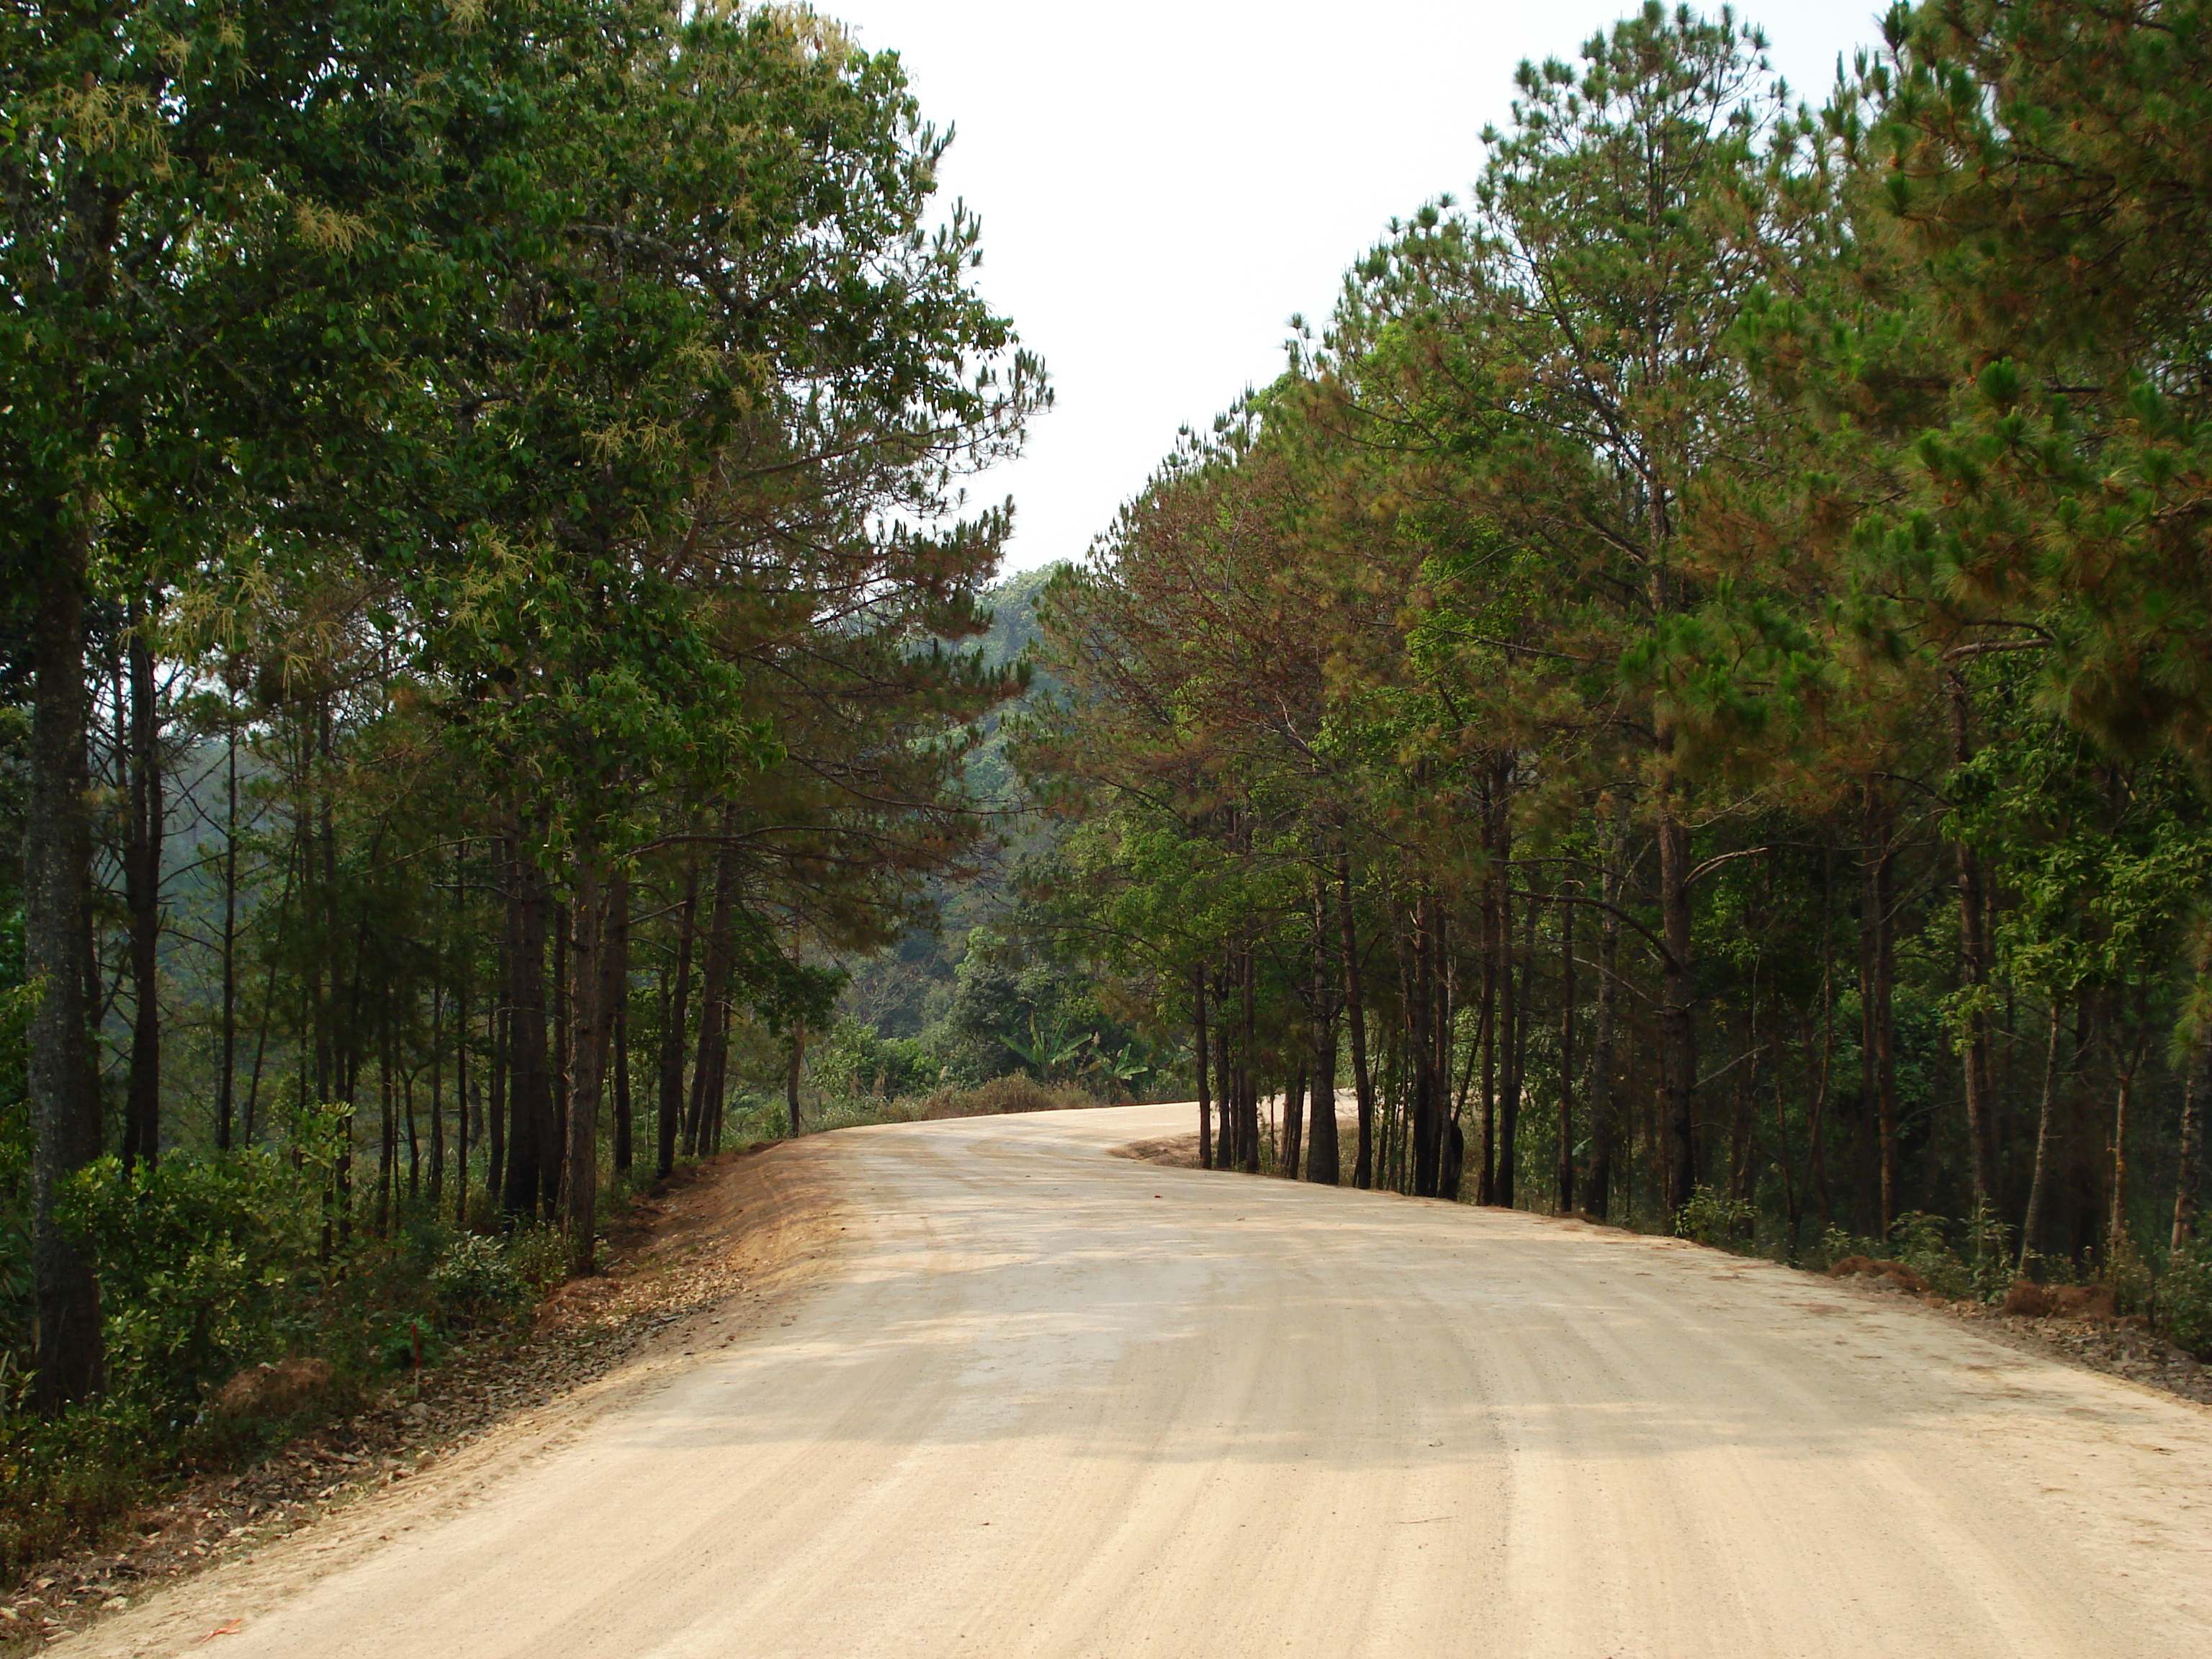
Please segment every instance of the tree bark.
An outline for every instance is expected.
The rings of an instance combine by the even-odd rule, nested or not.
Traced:
[[[2112,1187],[2106,1231],[2106,1261],[2109,1265],[2133,1258],[2135,1247],[2127,1212],[2130,1171],[2128,1146],[2134,1092],[2144,1051],[2144,1043],[2139,1040],[2121,1061],[2117,1084],[2111,1154]]]
[[[1663,945],[1661,1030],[1663,1165],[1663,1202],[1670,1221],[1690,1199],[1696,1185],[1695,1130],[1697,1048],[1693,1006],[1690,833],[1668,801],[1661,805],[1657,826],[1659,894]]]
[[[1963,1071],[1972,1195],[1977,1209],[1993,1209],[1996,1200],[1994,1115],[1988,1021],[1978,999],[1988,982],[1991,963],[1986,887],[1979,860],[1968,842],[1961,836],[1955,842],[1960,902],[1960,962],[1963,988],[1974,1000],[1967,1011]],[[1972,758],[1972,712],[1968,689],[1962,676],[1953,675],[1950,701],[1954,761],[1960,765]]]
[[[1233,1145],[1238,1104],[1233,1066],[1233,1022],[1226,1006],[1233,982],[1226,964],[1217,988],[1219,1011],[1214,1027],[1214,1060],[1217,1121],[1211,1167],[1228,1170],[1235,1166]],[[1224,951],[1224,965],[1230,960]]]
[[[1863,797],[1861,900],[1862,1095],[1864,1114],[1875,1123],[1881,1235],[1887,1239],[1899,1212],[1900,1173],[1894,1047],[1893,993],[1894,978],[1891,887],[1892,830],[1889,813],[1875,785],[1868,783]]]
[[[807,1039],[805,1027],[795,1025],[792,1036],[792,1051],[787,1074],[788,1135],[796,1139],[802,1133],[799,1096],[799,1082]]]
[[[1241,1042],[1239,1134],[1239,1164],[1246,1174],[1260,1173],[1260,1151],[1258,1128],[1258,1083],[1255,1018],[1255,964],[1253,949],[1248,942],[1241,953]]]
[[[1312,1042],[1314,1077],[1310,1104],[1310,1124],[1307,1139],[1306,1180],[1322,1184],[1340,1185],[1341,1177],[1335,1097],[1336,1035],[1331,1008],[1328,892],[1325,880],[1317,875],[1314,889]]]
[[[1498,937],[1503,943],[1499,965],[1498,1036],[1503,1062],[1498,1127],[1498,1148],[1492,1202],[1500,1207],[1515,1208],[1517,1198],[1517,1135],[1525,1065],[1525,1020],[1523,1011],[1527,988],[1527,951],[1516,953],[1511,935],[1512,915],[1509,878],[1501,871]],[[1525,912],[1532,928],[1535,907],[1531,901]]]
[[[442,984],[434,981],[432,988],[432,1020],[429,1064],[430,1161],[428,1189],[433,1212],[443,1201],[447,1149],[444,1127],[443,1080],[444,999]]]
[[[2022,1224],[2017,1273],[2026,1275],[2036,1254],[2035,1241],[2039,1234],[2048,1173],[2062,1021],[2062,1006],[2055,992],[2051,1000],[2048,1036],[2031,1184]]]
[[[1415,1196],[1437,1197],[1439,1192],[1442,1158],[1441,1121],[1435,1077],[1436,951],[1432,899],[1425,896],[1416,901],[1410,914],[1413,939],[1405,988],[1411,1065],[1413,1182]]]
[[[1477,1203],[1486,1206],[1493,1202],[1497,1180],[1498,1024],[1500,1000],[1498,985],[1504,954],[1498,943],[1501,934],[1499,908],[1504,879],[1495,863],[1495,824],[1486,821],[1486,841],[1492,854],[1492,865],[1480,888],[1481,928],[1479,951],[1481,975],[1479,996],[1477,1044],[1480,1053],[1480,1112]]]
[[[1576,1000],[1574,945],[1574,905],[1563,903],[1559,908],[1561,926],[1559,1138],[1556,1176],[1557,1211],[1563,1215],[1572,1212],[1574,1206],[1575,1172],[1573,1152],[1574,1133],[1574,1048]]]
[[[1340,851],[1337,860],[1337,877],[1340,896],[1340,931],[1346,1014],[1354,1075],[1358,1123],[1354,1184],[1359,1190],[1371,1189],[1374,1184],[1374,1094],[1365,1040],[1364,1002],[1358,953],[1349,851]]]
[[[722,1104],[723,1068],[729,1014],[728,994],[732,945],[732,930],[738,870],[734,839],[735,811],[729,809],[723,818],[723,839],[717,855],[714,892],[710,908],[702,991],[701,1019],[685,1139],[686,1155],[696,1156],[707,1140],[709,1111],[719,1120]]]
[[[464,952],[462,970],[457,977],[456,995],[454,1182],[455,1196],[453,1220],[456,1230],[466,1229],[469,1212],[469,1162],[471,1147],[471,1073],[469,1064],[471,1036],[471,990],[474,966],[472,952]],[[465,909],[465,883],[457,882],[456,910]]]
[[[629,1175],[634,1162],[632,1103],[628,1026],[630,955],[629,878],[617,870],[608,876],[608,917],[603,955],[600,997],[607,1030],[612,1082],[613,1141],[611,1166],[617,1177]]]
[[[40,566],[32,629],[33,700],[23,866],[26,983],[36,988],[27,1029],[29,1105],[33,1134],[32,1252],[35,1404],[49,1414],[100,1391],[104,1379],[99,1291],[91,1255],[60,1224],[58,1195],[74,1174],[99,1156],[100,1113],[90,1052],[92,957],[89,872],[91,857],[84,672],[84,605],[91,537],[91,503],[48,503],[53,529]]]
[[[551,1072],[546,1097],[550,1115],[541,1145],[548,1149],[541,1171],[542,1212],[550,1218],[562,1217],[566,1189],[569,1109],[572,1094],[574,997],[573,982],[574,960],[571,904],[559,898],[548,900],[552,925],[551,988],[547,1006],[552,1028]]]
[[[567,1144],[562,1185],[572,1274],[582,1276],[596,1272],[597,1141],[599,1105],[612,1009],[607,992],[612,880],[602,852],[587,834],[579,834],[570,859],[574,882],[573,902],[567,907],[568,1088],[565,1121]]]
[[[159,1160],[162,1044],[159,986],[161,864],[165,812],[155,665],[147,635],[151,623],[147,605],[135,598],[127,609],[129,828],[124,861],[133,1000],[132,1042],[121,1152],[125,1167]]]
[[[1212,1133],[1212,1096],[1209,1066],[1206,967],[1201,963],[1194,972],[1194,1040],[1199,1110],[1199,1152],[1201,1169],[1211,1170],[1214,1167]]]
[[[684,1060],[690,995],[699,873],[696,865],[687,867],[684,895],[678,921],[676,962],[664,1004],[658,1067],[658,1116],[656,1125],[656,1152],[658,1177],[665,1180],[672,1171],[684,1103]]]
[[[2200,1189],[2207,1079],[2212,1076],[2212,1045],[2207,1045],[2205,1031],[2197,1030],[2189,1057],[2178,1139],[2175,1198],[2170,1247],[2176,1254],[2185,1249],[2196,1238],[2201,1206]]]
[[[498,948],[494,1001],[487,1017],[489,1076],[485,1123],[486,1156],[485,1194],[488,1203],[502,1203],[507,1160],[506,1136],[512,1085],[513,1046],[512,995],[514,981],[513,928],[511,922]],[[511,919],[514,874],[507,842],[498,842],[495,889],[509,896],[506,908]]]
[[[509,1121],[502,1198],[507,1211],[518,1216],[545,1213],[544,1194],[557,1177],[560,1148],[553,1142],[552,1079],[548,1041],[545,977],[547,896],[544,875],[519,846],[512,865],[513,887],[510,901],[509,1047],[510,1054]]]
[[[225,848],[223,863],[223,917],[222,921],[220,1052],[217,1079],[216,1151],[228,1152],[232,1149],[235,1098],[236,1012],[236,905],[238,888],[238,736],[234,710],[229,710],[231,717],[227,733]]]
[[[1585,1212],[1602,1220],[1607,1216],[1612,1181],[1613,1075],[1615,1065],[1615,1024],[1618,998],[1617,974],[1620,925],[1618,911],[1625,887],[1626,836],[1621,811],[1616,810],[1602,884],[1605,908],[1601,911],[1598,978],[1593,1021],[1589,1117],[1591,1146],[1584,1196]]]

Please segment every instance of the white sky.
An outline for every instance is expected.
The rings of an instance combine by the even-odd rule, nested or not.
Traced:
[[[1367,0],[1358,6],[1299,0],[1124,0],[1081,6],[1035,0],[815,0],[817,9],[848,23],[864,46],[899,52],[927,118],[957,129],[942,185],[981,216],[984,293],[1047,362],[1058,404],[1036,422],[1024,456],[980,479],[974,493],[1018,507],[1008,570],[1078,556],[1171,447],[1180,425],[1204,426],[1243,391],[1278,374],[1290,314],[1326,319],[1345,268],[1382,235],[1387,222],[1442,192],[1462,194],[1480,168],[1480,130],[1508,118],[1513,69],[1522,58],[1573,57],[1585,38],[1633,8],[1634,0]],[[1799,96],[1820,102],[1840,54],[1879,40],[1877,0],[1801,0],[1747,9],[1769,35],[1773,64]]]

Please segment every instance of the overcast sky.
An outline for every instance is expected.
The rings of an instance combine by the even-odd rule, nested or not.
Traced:
[[[1626,0],[1378,0],[1323,5],[1304,0],[1121,0],[1085,6],[1027,0],[817,0],[817,9],[850,24],[864,46],[899,52],[927,118],[957,131],[942,183],[982,218],[985,293],[1045,359],[1058,396],[1019,460],[984,477],[976,493],[1018,503],[1009,570],[1079,556],[1172,445],[1180,425],[1202,426],[1243,390],[1279,373],[1290,314],[1326,318],[1344,270],[1401,216],[1442,192],[1462,194],[1480,168],[1480,128],[1508,118],[1515,64],[1526,57],[1573,57],[1583,39],[1632,9]],[[1773,64],[1798,94],[1820,102],[1841,54],[1879,39],[1875,0],[1804,0],[1748,10],[1769,33]]]

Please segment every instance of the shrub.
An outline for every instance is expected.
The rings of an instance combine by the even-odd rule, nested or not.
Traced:
[[[510,1267],[527,1288],[532,1300],[544,1296],[568,1280],[570,1255],[568,1241],[558,1227],[551,1224],[524,1224],[517,1225],[501,1247]]]
[[[204,1399],[251,1364],[280,1355],[298,1299],[293,1293],[293,1267],[307,1255],[301,1218],[313,1214],[291,1172],[265,1153],[249,1152],[206,1162],[179,1155],[125,1172],[112,1156],[79,1171],[65,1200],[64,1219],[89,1240],[100,1261],[110,1384],[116,1395],[174,1416],[196,1410]]]
[[[1748,1245],[1753,1240],[1757,1218],[1757,1208],[1751,1201],[1724,1197],[1700,1184],[1676,1214],[1676,1236],[1723,1248]]]
[[[495,1325],[516,1318],[532,1301],[532,1285],[511,1255],[493,1238],[467,1233],[453,1239],[431,1274],[431,1292],[449,1319],[463,1325]]]
[[[2157,1284],[2161,1326],[2170,1340],[2200,1359],[2212,1360],[2212,1237],[2201,1238],[2172,1255]]]

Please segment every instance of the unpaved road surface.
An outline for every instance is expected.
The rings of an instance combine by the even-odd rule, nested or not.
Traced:
[[[1109,1156],[1111,1146],[1188,1127],[1181,1108],[1139,1108],[844,1131],[779,1149],[757,1161],[839,1199],[817,1218],[814,1267],[745,1318],[702,1327],[566,1424],[539,1422],[76,1638],[70,1651],[312,1659],[420,1655],[464,1659],[873,1659],[873,1656],[1553,1656],[1577,1659],[2212,1655],[2212,1414],[2180,1401],[1994,1345],[1924,1314],[1802,1275],[1691,1247],[1530,1217],[1158,1167]]]

